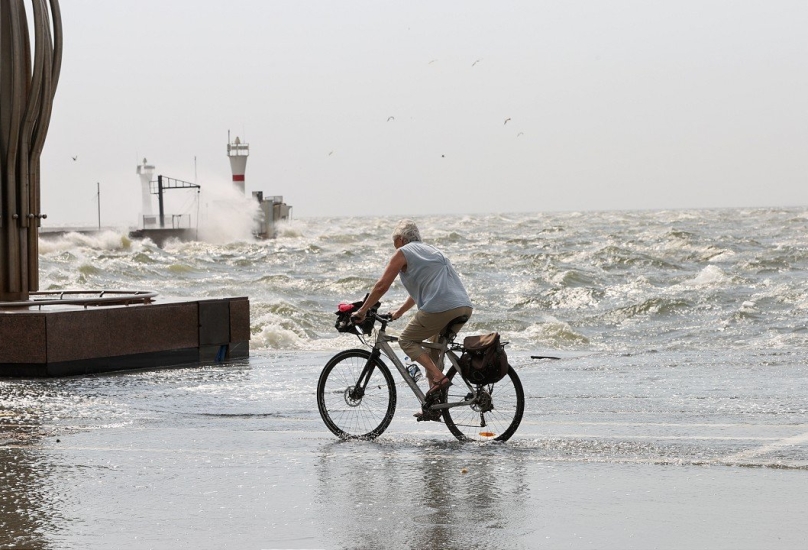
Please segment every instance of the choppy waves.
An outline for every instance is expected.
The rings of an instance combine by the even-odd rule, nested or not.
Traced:
[[[710,210],[702,211],[572,213],[417,217],[424,239],[444,249],[464,279],[475,303],[475,313],[466,330],[470,332],[500,331],[518,350],[620,351],[625,352],[726,347],[755,348],[804,347],[808,341],[805,320],[808,296],[804,282],[808,259],[805,241],[808,213],[803,209]],[[40,288],[47,289],[131,288],[155,290],[165,297],[250,296],[252,349],[334,349],[353,345],[352,336],[338,335],[333,329],[335,307],[340,301],[360,299],[372,286],[393,251],[390,236],[394,218],[331,218],[299,220],[281,226],[277,239],[269,241],[236,241],[223,244],[174,242],[161,249],[148,240],[131,240],[123,233],[109,232],[92,237],[75,234],[41,241]],[[394,285],[383,304],[392,308],[405,298],[401,285]]]

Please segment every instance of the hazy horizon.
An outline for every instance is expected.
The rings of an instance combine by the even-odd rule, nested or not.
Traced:
[[[135,225],[140,208],[139,181],[134,168],[145,156],[160,174],[199,183],[204,188],[227,186],[231,177],[226,152],[228,130],[251,145],[245,188],[283,196],[297,217],[701,209],[716,208],[794,207],[807,204],[808,158],[808,3],[658,2],[481,2],[311,2],[236,0],[232,2],[120,0],[113,3],[77,0],[62,3],[65,42],[63,65],[42,164],[42,207],[48,225],[96,223],[96,182],[101,183],[102,225]]]

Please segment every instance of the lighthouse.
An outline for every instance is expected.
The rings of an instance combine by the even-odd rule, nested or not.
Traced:
[[[249,144],[241,142],[240,138],[236,137],[234,142],[230,142],[230,134],[228,131],[228,137],[227,154],[229,158],[231,167],[233,185],[243,193],[245,193],[245,174],[247,158],[249,155]]]
[[[140,165],[137,166],[137,174],[139,175],[141,184],[142,211],[141,214],[144,228],[149,223],[154,223],[154,217],[152,210],[150,187],[150,183],[153,177],[155,166],[147,163],[147,159],[145,157]]]

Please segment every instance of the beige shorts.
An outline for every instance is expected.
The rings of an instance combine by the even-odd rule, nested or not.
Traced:
[[[399,346],[410,359],[414,360],[428,351],[420,344],[426,340],[436,342],[441,331],[454,319],[461,316],[470,317],[473,311],[472,307],[461,307],[438,313],[427,313],[419,310],[403,331],[399,337]],[[429,349],[433,362],[437,360],[438,351]],[[463,325],[459,324],[454,326],[454,331],[458,332]]]

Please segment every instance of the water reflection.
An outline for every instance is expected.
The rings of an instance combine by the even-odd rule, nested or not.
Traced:
[[[47,548],[44,534],[50,530],[52,525],[47,492],[45,488],[48,473],[42,468],[40,455],[35,446],[46,435],[42,430],[42,413],[26,399],[27,391],[21,394],[17,386],[1,382],[0,387],[0,548]]]
[[[324,509],[323,520],[331,542],[342,548],[481,548],[504,547],[513,542],[515,532],[523,532],[529,492],[525,466],[518,454],[506,445],[478,444],[406,440],[398,441],[332,443],[322,446],[316,466],[319,499]]]

